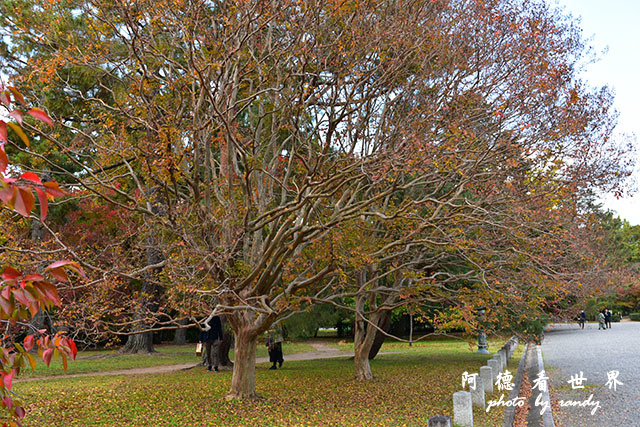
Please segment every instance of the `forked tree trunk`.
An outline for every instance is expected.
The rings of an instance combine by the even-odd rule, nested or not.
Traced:
[[[365,381],[373,379],[373,375],[370,366],[368,355],[368,348],[364,347],[354,349],[355,376],[356,380]]]
[[[356,299],[356,315],[354,337],[354,357],[355,379],[365,381],[373,379],[373,375],[371,371],[369,360],[369,356],[377,331],[374,327],[368,324],[365,319],[364,309],[365,297],[359,295]],[[370,320],[373,324],[377,324],[380,316],[379,313],[375,313],[370,316]]]
[[[366,321],[362,320],[360,321],[356,321],[356,329],[354,339],[354,352],[355,374],[355,379],[363,381],[373,379],[373,375],[371,371],[369,355],[371,351],[377,333],[377,329],[370,325],[368,325]],[[379,324],[383,313],[375,313],[370,316],[370,321],[374,324]],[[359,316],[357,312],[355,316]]]
[[[373,360],[378,353],[382,346],[385,340],[386,336],[385,334],[379,331],[376,331],[376,335],[368,356],[369,360]],[[391,324],[392,312],[390,311],[385,311],[382,316],[379,326],[383,331],[388,332]]]
[[[257,336],[241,330],[236,334],[235,343],[235,356],[233,366],[233,371],[231,389],[226,399],[255,399],[258,397],[255,390],[255,368],[256,356]]]

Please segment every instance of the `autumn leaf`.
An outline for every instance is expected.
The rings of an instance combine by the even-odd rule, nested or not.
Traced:
[[[6,88],[13,94],[15,99],[20,103],[25,106],[27,106],[26,102],[24,98],[20,92],[14,87],[10,86],[9,86]]]
[[[40,179],[35,173],[31,172],[26,172],[21,175],[20,178],[31,181],[35,183],[41,184],[42,183]]]
[[[54,350],[53,348],[45,349],[42,355],[43,360],[48,367],[50,365]]]
[[[12,117],[22,126],[23,122],[23,115],[21,111],[19,110],[14,110],[9,113],[9,115]]]
[[[17,134],[27,147],[29,147],[29,139],[20,127],[14,123],[8,121],[7,125]]]
[[[31,110],[27,111],[27,114],[31,115],[37,119],[46,123],[53,127],[53,123],[47,113],[40,109],[36,108],[32,108]]]
[[[1,120],[0,121],[0,142],[8,142],[7,128],[7,124],[5,121]]]
[[[9,165],[9,161],[7,156],[5,152],[1,147],[0,149],[0,173],[4,173],[5,172],[8,165]]]
[[[35,190],[38,196],[38,197],[40,204],[40,215],[41,221],[45,221],[48,211],[48,199],[46,194],[42,189],[38,188],[35,189]]]
[[[23,342],[25,351],[28,352],[32,349],[35,343],[35,340],[34,335],[30,334],[32,335],[28,335]]]
[[[33,208],[35,203],[35,199],[31,192],[22,188],[18,188],[15,194],[14,209],[23,216],[28,217]]]

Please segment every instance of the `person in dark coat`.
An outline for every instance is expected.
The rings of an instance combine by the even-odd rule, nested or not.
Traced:
[[[605,321],[606,327],[610,329],[611,327],[611,320],[612,314],[610,310],[606,309],[605,310]]]
[[[221,321],[219,316],[213,316],[209,321],[207,330],[203,329],[200,334],[200,342],[204,343],[205,357],[205,361],[208,371],[212,371],[219,372],[218,364],[219,366],[219,348],[220,344],[223,340],[222,327]]]
[[[586,318],[586,315],[583,309],[579,314],[578,317],[579,324],[581,329],[584,329],[584,326]]]
[[[277,363],[281,368],[284,361],[283,356],[282,347],[283,337],[282,333],[279,328],[272,328],[268,333],[266,344],[268,348],[269,358],[270,361],[273,365],[268,369],[273,370],[277,369]]]

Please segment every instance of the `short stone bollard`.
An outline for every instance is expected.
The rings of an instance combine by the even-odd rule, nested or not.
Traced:
[[[492,379],[494,383],[497,379],[498,375],[500,371],[500,362],[495,359],[491,359],[487,361],[487,365],[492,369]]]
[[[485,393],[493,393],[493,384],[494,380],[493,375],[493,369],[489,366],[481,366],[479,375],[480,379],[481,377],[484,388]]]
[[[501,356],[503,370],[506,369],[508,360],[506,353],[506,350],[501,350],[497,353]]]
[[[492,356],[492,360],[494,360],[498,363],[498,367],[500,373],[501,372],[505,369],[504,368],[502,361],[502,357],[498,354],[494,354],[494,356]]]
[[[429,419],[427,427],[452,427],[451,420],[451,418],[446,416],[436,416]]]
[[[476,384],[475,389],[471,388],[472,401],[472,405],[480,407],[484,409],[485,407],[485,392],[482,378],[478,375],[475,380]]]
[[[460,427],[473,427],[473,422],[472,399],[471,393],[464,391],[459,391],[453,394],[453,422]]]

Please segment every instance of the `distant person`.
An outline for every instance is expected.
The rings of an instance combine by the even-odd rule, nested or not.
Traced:
[[[274,329],[269,330],[268,335],[266,343],[267,348],[268,346],[269,360],[273,365],[268,369],[273,370],[277,369],[277,363],[281,369],[284,360],[283,359],[282,345],[283,339],[281,331],[277,328],[272,328]]]
[[[578,317],[578,321],[581,329],[584,329],[584,327],[586,319],[586,315],[583,309],[579,314]]]
[[[606,330],[604,309],[598,313],[599,330],[604,329]]]
[[[605,310],[605,323],[606,327],[610,329],[611,327],[611,323],[612,313],[610,310],[606,309]]]
[[[200,342],[204,343],[204,352],[205,364],[207,367],[208,371],[212,371],[219,372],[219,348],[220,344],[223,340],[222,327],[221,321],[219,316],[213,316],[208,323],[208,330],[202,330],[200,334]]]

